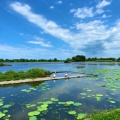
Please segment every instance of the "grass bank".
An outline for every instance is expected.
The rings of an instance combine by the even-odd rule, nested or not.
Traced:
[[[101,111],[96,111],[92,114],[88,116],[90,117],[83,119],[86,120],[120,120],[120,108],[116,108],[116,109]]]
[[[37,68],[32,68],[34,69],[31,69],[25,72],[23,71],[16,72],[12,70],[10,70],[4,73],[0,72],[0,82],[5,81],[18,80],[22,79],[26,79],[31,78],[31,79],[36,78],[40,78],[49,76],[51,73],[50,71],[45,70]]]

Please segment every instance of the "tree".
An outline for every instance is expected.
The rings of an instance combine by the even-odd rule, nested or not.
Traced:
[[[72,57],[72,61],[75,62],[85,61],[86,59],[87,58],[83,55],[77,55],[74,57]]]
[[[66,63],[71,63],[72,60],[69,58],[68,58],[63,62]]]
[[[57,58],[54,58],[53,61],[56,62],[58,61]]]

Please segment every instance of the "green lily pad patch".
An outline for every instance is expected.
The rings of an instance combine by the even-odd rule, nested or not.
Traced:
[[[4,117],[6,115],[4,113],[0,112],[0,118]]]
[[[90,92],[93,91],[89,89],[85,91]]]
[[[5,105],[1,108],[9,108],[13,105],[10,104],[6,104],[8,105]]]
[[[58,100],[59,99],[53,98],[51,98],[51,101],[57,102]]]
[[[29,112],[28,115],[28,116],[32,116],[39,115],[41,113],[38,111],[31,111],[33,112]]]
[[[109,101],[110,103],[115,104],[117,102],[113,101]]]
[[[26,106],[27,108],[31,108],[36,106],[36,104],[27,104]]]
[[[98,96],[95,97],[97,101],[101,101],[101,97],[96,97]]]
[[[79,93],[84,96],[87,94],[85,93]]]
[[[76,111],[69,111],[68,114],[75,115],[76,113]]]
[[[43,111],[47,111],[49,109],[47,108],[43,107],[45,108],[40,107],[39,106],[37,110],[41,112]]]
[[[59,105],[64,105],[66,103],[64,102],[58,102]]]
[[[1,100],[0,102],[0,106],[3,106],[3,102]]]
[[[46,108],[48,105],[49,104],[45,104],[41,105],[42,108]]]
[[[31,116],[33,117],[29,117],[29,120],[37,120],[37,117],[35,116]]]
[[[102,97],[104,95],[100,94],[96,94],[97,97]]]
[[[50,101],[47,101],[43,102],[43,104],[52,104],[54,102]]]
[[[77,102],[72,105],[77,106],[81,106],[82,104],[83,103],[79,103]]]
[[[35,88],[30,88],[30,90],[38,90]]]

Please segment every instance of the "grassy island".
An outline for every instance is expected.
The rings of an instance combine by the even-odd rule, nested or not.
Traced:
[[[4,73],[0,72],[0,82],[5,81],[18,80],[22,79],[26,79],[30,78],[31,79],[36,78],[40,78],[49,76],[51,73],[50,71],[45,70],[37,68],[32,68],[34,69],[31,69],[25,72],[23,71],[16,72],[12,70],[10,70]]]
[[[0,66],[11,66],[11,65],[1,62],[0,61]]]

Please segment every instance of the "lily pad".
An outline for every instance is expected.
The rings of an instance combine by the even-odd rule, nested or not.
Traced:
[[[43,104],[52,104],[54,102],[50,101],[47,101],[43,102]]]
[[[33,112],[29,112],[28,115],[28,116],[32,116],[39,115],[41,113],[38,111],[31,111]]]
[[[59,99],[53,98],[51,98],[51,101],[57,102],[58,100]]]
[[[101,101],[101,97],[95,97],[97,101]]]
[[[49,105],[48,104],[44,104],[39,107],[45,108]]]
[[[85,93],[81,93],[81,95],[85,96],[87,94]]]
[[[45,107],[47,108],[43,107],[45,108],[39,107],[37,110],[41,112],[41,111],[45,111],[49,108]]]
[[[75,115],[76,113],[76,111],[69,111],[68,113],[72,115]]]
[[[26,107],[28,108],[35,107],[37,105],[35,104],[27,104]]]
[[[66,104],[74,104],[74,102],[73,101],[70,101],[66,102]]]
[[[104,95],[100,94],[96,94],[97,97],[102,97]]]
[[[35,116],[31,116],[33,117],[29,117],[29,120],[37,120],[37,117]]]
[[[58,102],[59,105],[62,105],[63,104],[64,106],[65,102]]]
[[[77,106],[81,106],[82,104],[83,103],[79,103],[77,102],[72,105]]]
[[[114,101],[110,101],[110,103],[114,104],[116,102]]]
[[[90,92],[93,91],[89,89],[85,91]]]
[[[3,102],[1,100],[0,105],[1,106],[3,106]]]
[[[6,104],[8,105],[5,105],[1,108],[9,108],[13,105],[10,104]]]
[[[4,117],[6,115],[4,113],[0,112],[0,118]]]

